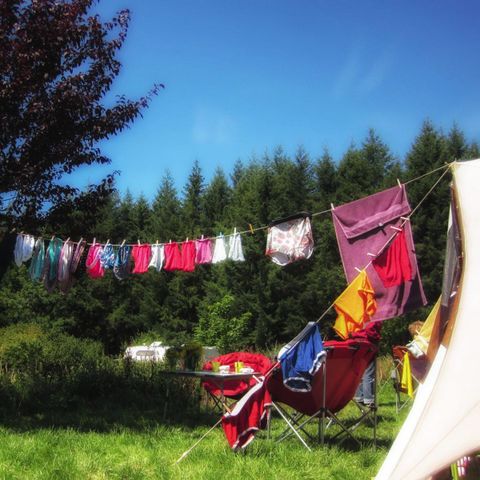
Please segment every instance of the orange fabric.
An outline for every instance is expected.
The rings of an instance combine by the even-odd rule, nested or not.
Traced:
[[[375,299],[375,294],[365,270],[362,270],[337,299],[333,305],[337,313],[337,318],[334,327],[335,330],[341,338],[346,339],[352,333],[363,329],[364,325],[376,311],[377,307]]]

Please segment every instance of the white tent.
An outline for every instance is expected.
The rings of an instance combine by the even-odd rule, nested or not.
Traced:
[[[450,339],[441,345],[426,379],[419,389],[411,410],[377,476],[377,480],[394,480],[425,479],[463,456],[480,449],[480,376],[479,372],[480,316],[480,159],[452,164],[453,184],[463,248],[463,268],[456,309],[452,309],[449,321],[453,328]]]

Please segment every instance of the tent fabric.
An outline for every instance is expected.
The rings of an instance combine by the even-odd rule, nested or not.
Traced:
[[[377,309],[371,320],[383,320],[397,316],[427,304],[422,285],[415,252],[411,226],[408,220],[403,228],[412,274],[412,280],[393,287],[385,287],[382,282],[371,262],[375,256],[381,254],[388,242],[394,240],[396,234],[404,222],[401,217],[408,215],[411,211],[404,184],[334,208],[332,214],[336,236],[347,280],[350,284],[358,273],[357,269],[361,270],[368,266],[366,270],[376,295]]]
[[[261,354],[246,352],[234,352],[218,356],[207,362],[203,366],[203,370],[208,371],[212,371],[212,362],[218,362],[222,365],[229,365],[231,371],[234,371],[234,366],[235,362],[243,362],[244,367],[251,367],[254,371],[263,375],[272,367],[272,363],[269,358]],[[241,380],[228,380],[224,382],[223,394],[227,397],[234,398],[240,396],[252,387],[258,383],[253,377],[249,381]],[[221,390],[215,382],[207,380],[203,382],[203,386],[210,394],[217,396],[222,394]]]
[[[344,408],[354,395],[366,368],[373,359],[377,351],[377,346],[369,341],[352,339],[344,341],[324,341],[324,347],[327,352],[327,356],[325,364],[326,374],[326,387],[325,406],[333,413],[337,412]],[[284,386],[281,370],[277,370],[267,379],[267,387],[274,401],[283,403],[306,415],[313,415],[323,408],[323,384],[324,368],[320,368],[313,377],[311,392],[294,392]]]
[[[379,480],[413,480],[427,478],[451,464],[457,459],[480,449],[480,382],[478,372],[478,340],[480,336],[480,303],[477,298],[480,287],[480,202],[480,159],[464,162],[456,162],[452,165],[456,207],[459,211],[460,231],[463,243],[463,268],[460,287],[456,296],[454,308],[450,309],[448,323],[451,333],[448,343],[444,337],[424,383],[420,386],[409,414],[376,477]]]

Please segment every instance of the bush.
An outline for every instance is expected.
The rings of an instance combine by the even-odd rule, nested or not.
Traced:
[[[182,379],[175,379],[161,375],[163,365],[150,362],[133,362],[123,359],[106,356],[100,343],[91,340],[81,339],[62,333],[45,333],[37,325],[19,324],[0,329],[0,408],[4,410],[13,409],[18,412],[31,413],[47,410],[71,409],[80,406],[106,404],[113,406],[162,409],[168,384],[170,395],[170,402],[187,406],[192,403],[192,382],[187,382]],[[198,345],[191,345],[192,356],[198,349]]]
[[[226,294],[221,300],[206,307],[205,312],[200,314],[198,325],[195,330],[195,338],[205,345],[217,346],[222,353],[245,349],[248,330],[248,326],[252,315],[249,311],[237,316],[233,315],[234,296],[230,294]]]

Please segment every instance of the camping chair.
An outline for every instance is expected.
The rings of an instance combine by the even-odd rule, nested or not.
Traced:
[[[276,441],[281,441],[294,434],[309,451],[310,449],[304,437],[313,441],[315,439],[306,429],[307,425],[315,419],[319,419],[318,430],[318,435],[321,445],[325,440],[325,431],[336,426],[338,431],[330,439],[340,438],[343,440],[348,437],[358,441],[353,435],[353,431],[369,418],[373,421],[373,440],[375,446],[376,440],[377,405],[375,393],[375,403],[371,406],[361,406],[356,404],[360,411],[357,417],[345,421],[340,419],[338,413],[352,400],[367,366],[374,360],[378,349],[376,345],[366,340],[351,339],[344,341],[329,341],[324,343],[324,347],[327,352],[325,361],[321,368],[314,374],[312,381],[312,388],[310,392],[296,392],[289,389],[283,383],[282,373],[280,369],[275,370],[268,380],[267,386],[272,398],[273,406],[284,420],[288,427]],[[292,416],[287,409],[279,404],[287,405],[294,410]],[[375,383],[373,391],[377,392]]]
[[[405,354],[407,354],[410,362],[412,380],[413,396],[414,396],[419,385],[425,376],[427,371],[428,361],[426,356],[415,357],[406,346],[394,346],[392,349],[392,353],[394,365],[391,376],[396,397],[396,412],[397,414],[409,403],[410,399],[406,388],[402,386],[401,381],[403,370],[404,360]],[[401,398],[404,394],[406,397]]]
[[[257,380],[253,377],[248,380],[227,380],[220,385],[211,380],[205,380],[202,384],[208,395],[213,401],[216,407],[223,411],[228,399],[229,401],[229,407],[238,400],[252,387],[257,384]],[[229,365],[231,373],[235,371],[234,367],[236,362],[242,362],[244,367],[248,367],[260,375],[263,375],[272,368],[272,363],[269,358],[261,354],[246,352],[233,352],[216,357],[204,364],[202,369],[207,372],[212,370],[212,362],[217,362],[221,365]]]

